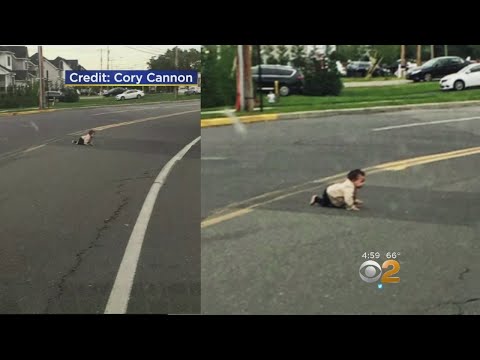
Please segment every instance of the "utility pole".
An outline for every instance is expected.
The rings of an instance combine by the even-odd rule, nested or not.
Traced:
[[[245,90],[246,106],[246,110],[250,112],[254,110],[254,99],[253,95],[252,76],[251,66],[252,62],[251,45],[243,45],[244,69],[244,82]]]
[[[421,47],[422,47],[421,45],[417,45],[417,58],[416,62],[417,66],[420,66],[421,64]]]
[[[40,82],[39,87],[39,109],[41,110],[45,108],[45,98],[44,77],[44,73],[43,54],[43,50],[42,46],[38,46],[38,50],[39,70],[39,78]]]
[[[103,49],[100,49],[100,58],[101,66],[101,70],[103,70]],[[100,93],[102,96],[103,92],[103,86],[101,86],[100,89]]]
[[[430,58],[433,59],[434,57],[434,45],[430,45]]]
[[[110,62],[109,55],[110,53],[109,46],[107,46],[107,70],[111,69],[110,68]]]
[[[262,85],[261,87],[262,81],[262,64],[261,49],[261,45],[257,45],[257,55],[259,60],[258,69],[258,74],[257,91],[258,95],[259,93],[260,101],[260,111],[263,112],[263,100]]]
[[[405,60],[406,54],[406,45],[401,45],[401,66],[400,77],[404,78],[404,75],[406,67],[406,58]]]
[[[238,88],[239,106],[239,111],[244,111],[245,109],[245,94],[244,81],[245,77],[244,76],[243,45],[238,45],[237,48],[237,52],[238,64],[237,69],[238,79],[237,90]]]
[[[448,45],[444,45],[444,55],[447,56],[448,56]]]
[[[178,44],[175,48],[175,69],[178,70]],[[178,98],[178,86],[175,86],[174,88],[175,96],[175,100],[179,99]]]

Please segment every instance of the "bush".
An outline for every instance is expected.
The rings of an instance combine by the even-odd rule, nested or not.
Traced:
[[[323,96],[331,95],[334,96],[338,96],[343,88],[343,84],[339,76],[333,72],[322,70],[315,73],[310,76],[306,77],[305,81],[304,92],[305,95]]]
[[[322,96],[339,96],[343,87],[343,83],[337,69],[336,62],[336,57],[333,56],[327,60],[326,65],[322,67],[322,63],[313,58],[309,62],[305,74],[304,95]]]
[[[63,101],[66,102],[78,102],[80,97],[79,96],[76,90],[77,89],[70,88],[66,88],[63,90],[64,96]]]
[[[38,86],[20,86],[16,87],[8,87],[5,93],[0,93],[0,108],[4,109],[15,108],[35,107],[38,106]]]

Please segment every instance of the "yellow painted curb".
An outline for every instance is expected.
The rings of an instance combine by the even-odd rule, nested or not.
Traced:
[[[257,115],[238,117],[242,123],[249,123],[269,121],[274,121],[279,119],[279,114],[263,114],[261,115]],[[203,128],[207,127],[224,126],[233,124],[233,120],[229,117],[220,118],[208,119],[201,120],[201,127]]]
[[[6,116],[23,115],[32,114],[50,112],[56,111],[59,109],[48,109],[46,110],[36,110],[24,111],[8,112],[4,113],[0,113],[0,116]]]

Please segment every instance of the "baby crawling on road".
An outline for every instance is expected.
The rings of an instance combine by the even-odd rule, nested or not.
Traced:
[[[72,143],[78,145],[88,145],[92,146],[93,134],[94,136],[95,132],[94,130],[89,130],[87,134],[82,136],[77,140],[72,140]]]
[[[349,172],[345,181],[327,186],[321,198],[316,194],[311,197],[310,205],[318,204],[324,207],[328,207],[345,208],[343,209],[358,211],[363,202],[356,197],[357,190],[363,187],[366,177],[365,172],[360,169],[356,169]]]

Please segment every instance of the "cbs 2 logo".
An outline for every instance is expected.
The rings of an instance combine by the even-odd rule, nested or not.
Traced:
[[[395,277],[391,276],[398,273],[400,269],[400,265],[398,261],[394,260],[387,260],[383,263],[381,267],[377,262],[372,260],[369,260],[362,263],[359,270],[359,274],[362,280],[368,283],[372,283],[375,282],[381,278],[381,283],[396,283],[400,282],[400,277]],[[392,268],[382,273],[382,268],[387,270],[390,266]],[[362,273],[362,269],[365,269],[363,275]]]

